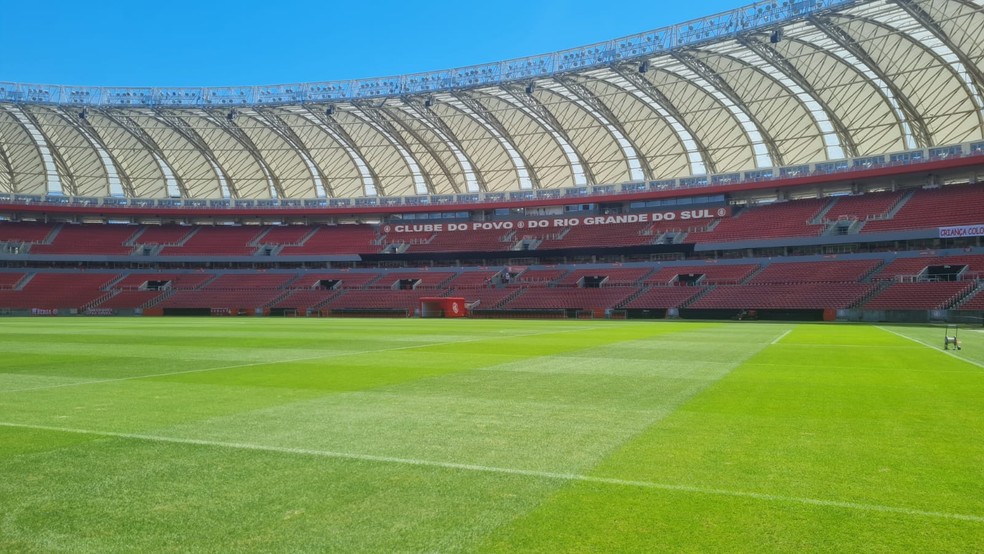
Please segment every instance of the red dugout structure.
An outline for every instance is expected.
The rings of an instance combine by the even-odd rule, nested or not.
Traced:
[[[465,317],[467,314],[465,303],[465,299],[461,297],[422,297],[420,300],[420,317],[425,318],[454,318]]]

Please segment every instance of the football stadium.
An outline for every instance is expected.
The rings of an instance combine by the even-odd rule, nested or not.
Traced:
[[[367,79],[223,87],[110,87],[0,82],[0,506],[0,552],[259,552],[980,552],[984,550],[984,6],[981,0],[793,0],[755,4],[586,46],[464,67]]]

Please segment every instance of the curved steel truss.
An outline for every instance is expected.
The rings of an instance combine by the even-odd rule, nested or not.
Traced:
[[[441,73],[350,83],[232,89],[98,89],[97,99],[83,91],[0,83],[0,192],[39,195],[279,199],[436,195],[510,191],[646,181],[804,164],[984,139],[984,3],[970,0],[820,0],[807,3],[782,3],[792,7],[770,19],[757,5],[686,24],[555,54]]]

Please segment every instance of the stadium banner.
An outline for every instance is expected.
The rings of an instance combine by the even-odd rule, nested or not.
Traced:
[[[976,225],[972,225],[947,227],[939,227],[939,238],[952,238],[975,237],[984,236],[984,224],[980,224]]]
[[[424,223],[384,225],[382,229],[383,233],[460,232],[506,230],[562,229],[581,226],[618,225],[645,223],[674,224],[685,224],[695,221],[703,221],[723,218],[731,216],[731,207],[721,207],[632,214],[603,215],[572,217],[567,216],[511,221],[495,221],[448,223]]]

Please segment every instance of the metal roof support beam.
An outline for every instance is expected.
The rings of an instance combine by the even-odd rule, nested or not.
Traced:
[[[236,124],[234,120],[226,116],[216,116],[212,111],[204,111],[203,116],[217,126],[224,130],[248,152],[252,155],[263,172],[268,184],[268,189],[272,198],[282,198],[286,196],[279,179],[265,159],[259,149],[246,133]]]
[[[181,117],[174,116],[163,110],[156,110],[152,117],[170,124],[169,128],[176,132],[186,140],[197,147],[199,152],[206,159],[213,170],[219,183],[220,193],[223,198],[239,198],[239,192],[234,181],[218,161],[217,157],[202,137]]]
[[[738,42],[755,53],[767,63],[774,67],[793,83],[800,88],[810,101],[814,102],[822,111],[839,141],[839,146],[843,151],[841,156],[827,156],[830,158],[857,157],[858,153],[856,145],[848,128],[829,105],[816,93],[812,85],[777,49],[748,36],[738,37]],[[817,121],[817,125],[822,125],[822,121]],[[813,112],[807,105],[808,111]],[[831,145],[827,144],[829,153],[829,149]]]
[[[0,168],[2,168],[7,175],[10,186],[9,192],[14,193],[19,192],[16,185],[15,176],[12,165],[9,158],[6,153],[6,151],[3,146],[4,142],[2,133],[0,133]]]
[[[539,189],[539,179],[536,174],[533,166],[517,146],[504,126],[485,105],[469,94],[464,92],[451,93],[459,104],[458,108],[471,117],[497,140],[509,156],[516,169],[520,190]]]
[[[374,197],[381,194],[385,195],[382,183],[372,166],[368,164],[367,159],[359,147],[342,125],[329,114],[334,110],[328,109],[327,113],[324,109],[319,110],[311,108],[303,109],[293,112],[309,121],[315,122],[321,129],[332,137],[347,153],[359,172],[363,182],[363,191],[365,196]]]
[[[580,186],[598,183],[586,158],[573,143],[563,127],[541,101],[527,88],[523,88],[512,85],[504,85],[498,88],[506,94],[487,93],[504,101],[517,108],[533,119],[557,142],[571,166],[575,186]]]
[[[164,177],[166,191],[169,197],[181,196],[188,199],[191,195],[182,179],[170,165],[164,153],[159,146],[148,133],[128,116],[122,113],[117,115],[111,111],[99,111],[99,115],[108,119],[126,131],[138,142],[151,153]],[[136,197],[142,196],[139,192],[133,191]]]
[[[647,158],[640,154],[640,149],[630,136],[615,114],[587,87],[580,81],[573,77],[567,76],[559,76],[554,80],[563,86],[569,94],[573,94],[574,98],[561,92],[563,96],[579,104],[590,113],[602,126],[606,128],[616,141],[626,158],[630,171],[630,179],[634,181],[647,180],[652,180],[654,173]]]
[[[353,104],[366,119],[362,119],[380,133],[397,149],[404,161],[410,169],[413,179],[415,192],[420,195],[436,193],[433,182],[425,173],[420,162],[415,158],[410,144],[384,113],[382,108],[373,105],[367,102],[359,102]],[[454,182],[451,173],[443,164],[439,162],[442,170],[450,180]],[[423,140],[421,144],[427,144]],[[429,152],[434,153],[429,148]]]
[[[395,117],[391,114],[385,114],[388,116],[387,120],[395,121],[398,126],[405,132],[414,138],[420,146],[424,148],[428,153],[436,162],[448,181],[452,187],[455,193],[462,193],[461,185],[455,180],[454,175],[451,169],[444,161],[437,151],[419,132],[406,122],[403,118]],[[433,188],[433,179],[431,178],[431,188]],[[402,132],[398,135],[402,138]]]
[[[136,197],[132,182],[117,159],[113,156],[108,147],[87,119],[75,118],[71,112],[67,113],[62,109],[57,111],[58,115],[84,137],[96,151],[99,158],[106,172],[109,185],[110,196]]]
[[[918,110],[856,40],[849,34],[826,17],[811,16],[809,20],[812,24],[864,65],[864,67],[878,78],[888,90],[891,96],[890,103],[896,103],[901,113],[899,121],[903,136],[913,135],[916,140],[916,147],[926,147],[934,145],[932,135],[922,119]]]
[[[627,81],[630,86],[621,88],[631,94],[657,111],[658,114],[666,120],[675,133],[687,152],[692,175],[700,175],[716,172],[716,166],[708,148],[687,123],[683,115],[673,103],[649,80],[639,73],[637,64],[613,66],[615,71]]]
[[[966,53],[956,46],[939,24],[920,6],[911,0],[894,0],[894,2],[910,15],[920,25],[934,36],[945,48],[949,50],[948,54],[954,56],[960,64],[947,64],[968,89],[970,95],[978,109],[978,121],[984,127],[984,108],[981,98],[984,93],[984,73],[973,60],[967,57]]]
[[[764,127],[751,112],[741,97],[720,75],[704,62],[691,53],[687,52],[676,52],[671,55],[694,73],[709,84],[717,93],[723,95],[733,106],[732,113],[740,120],[754,151],[757,143],[764,145],[770,160],[768,166],[760,153],[756,153],[756,166],[761,167],[773,167],[785,165],[782,154],[772,137],[764,131]],[[739,113],[734,113],[736,108]]]
[[[314,161],[313,157],[302,141],[288,124],[274,112],[259,109],[255,111],[255,115],[264,120],[281,139],[290,144],[303,160],[311,175],[313,181],[316,196],[322,198],[334,195],[328,178]]]
[[[426,126],[445,143],[452,152],[462,169],[466,182],[466,191],[471,192],[479,192],[486,189],[484,178],[474,162],[467,153],[458,139],[448,125],[434,111],[429,102],[422,102],[410,97],[406,97],[404,111],[417,116],[418,121]]]
[[[46,189],[49,194],[62,194],[77,195],[77,190],[71,172],[66,171],[67,165],[61,157],[57,150],[51,147],[51,142],[41,129],[37,121],[29,114],[13,104],[9,109],[14,118],[32,141],[41,159],[46,178]],[[68,185],[62,181],[62,175],[59,170],[63,171]]]

